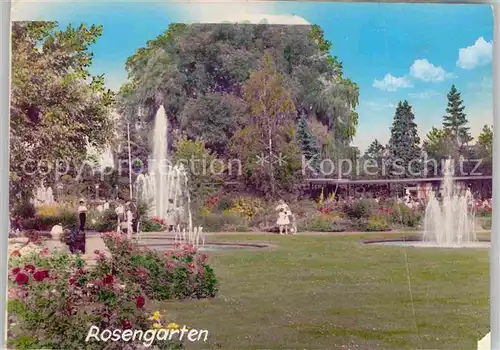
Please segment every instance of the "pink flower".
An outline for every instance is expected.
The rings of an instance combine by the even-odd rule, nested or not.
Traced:
[[[12,274],[16,275],[20,272],[20,268],[18,267],[17,267],[12,270]]]
[[[28,283],[29,279],[28,275],[22,272],[21,272],[16,275],[16,283],[19,285],[23,285]]]
[[[13,252],[12,250],[11,256],[15,257],[13,256],[19,256],[21,255],[19,251],[20,250],[14,250]]]
[[[35,266],[30,264],[29,264],[25,266],[24,269],[26,271],[32,273],[35,271]]]
[[[48,248],[44,248],[41,252],[42,255],[48,255],[49,253],[49,249]]]
[[[39,281],[37,282],[44,280],[44,279],[49,277],[49,273],[48,270],[39,270],[33,274],[33,279],[34,277],[35,281]]]
[[[114,279],[113,280],[113,276],[110,274],[106,275],[106,276],[103,281],[104,284],[112,284]]]
[[[138,308],[142,308],[145,304],[145,300],[143,296],[138,296],[136,299],[136,307]]]

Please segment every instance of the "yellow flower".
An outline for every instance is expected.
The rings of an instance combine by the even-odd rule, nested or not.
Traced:
[[[178,329],[181,327],[178,324],[174,323],[169,323],[167,327],[169,329]]]
[[[154,312],[152,317],[149,317],[149,320],[160,321],[162,316],[160,312],[158,311],[156,311]]]
[[[163,326],[159,323],[155,323],[152,325],[153,329],[161,329],[162,327]]]

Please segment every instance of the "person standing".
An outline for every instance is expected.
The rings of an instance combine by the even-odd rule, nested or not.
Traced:
[[[79,230],[81,231],[85,231],[85,225],[87,213],[87,208],[83,200],[80,200],[78,208],[79,224]]]

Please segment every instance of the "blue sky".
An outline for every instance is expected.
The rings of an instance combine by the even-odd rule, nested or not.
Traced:
[[[490,5],[384,4],[312,3],[279,3],[263,2],[241,3],[228,2],[224,3],[114,2],[25,2],[20,0],[13,9],[13,20],[57,20],[61,25],[86,23],[104,25],[103,35],[92,48],[95,57],[92,72],[96,74],[105,73],[108,86],[116,90],[126,79],[124,64],[127,58],[174,22],[211,22],[251,20],[256,22],[265,17],[269,23],[292,24],[318,24],[323,28],[325,35],[333,44],[332,53],[338,56],[344,65],[344,73],[360,85],[360,105],[357,109],[361,121],[354,142],[363,152],[374,138],[385,144],[388,140],[390,127],[398,101],[407,99],[413,107],[421,138],[434,126],[440,126],[446,106],[446,95],[453,83],[462,92],[473,136],[477,136],[484,124],[493,124],[492,109],[492,53],[493,17]]]

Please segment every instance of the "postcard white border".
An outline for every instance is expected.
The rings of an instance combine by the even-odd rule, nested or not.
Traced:
[[[500,133],[500,44],[500,2],[491,2],[494,10],[494,82],[493,105],[494,134],[493,173],[493,209],[490,260],[490,302],[491,350],[500,350],[500,238],[497,233],[500,229],[500,211],[496,208],[500,208]],[[10,73],[11,1],[0,1],[1,47],[0,63],[2,72],[0,80],[1,88],[0,99],[0,106],[3,111],[0,118],[0,170],[1,185],[0,190],[0,226],[5,237],[8,238],[9,222],[9,178],[8,174],[9,164],[9,127],[10,101]],[[0,329],[5,329],[5,336],[0,338],[0,349],[5,349],[7,340],[6,313],[7,292],[8,240],[4,239],[1,243],[0,254],[4,258],[0,260],[0,313],[6,316],[0,318]],[[408,1],[421,3],[426,2],[445,3],[466,3],[466,1]],[[467,3],[485,3],[482,1],[476,1],[472,0]],[[388,0],[375,2],[397,2]],[[352,1],[336,1],[340,2],[354,2]]]

